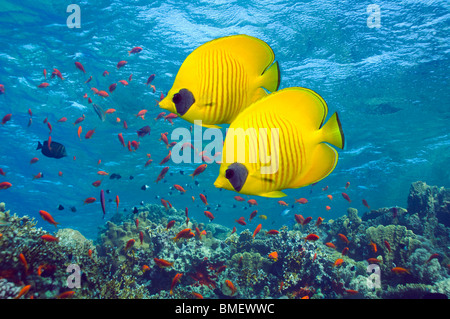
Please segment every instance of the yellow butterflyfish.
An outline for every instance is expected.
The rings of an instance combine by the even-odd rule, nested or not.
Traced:
[[[235,191],[241,194],[256,195],[267,197],[282,197],[287,195],[281,191],[285,189],[303,187],[318,182],[330,174],[334,169],[338,160],[338,153],[330,144],[342,149],[344,145],[344,135],[337,113],[333,114],[328,121],[324,124],[328,112],[328,108],[325,102],[318,94],[311,90],[299,87],[282,89],[259,100],[244,110],[233,122],[228,129],[223,148],[221,165],[219,175],[214,184],[218,188],[222,188]]]

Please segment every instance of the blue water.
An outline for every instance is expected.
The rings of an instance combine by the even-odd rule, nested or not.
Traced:
[[[333,173],[315,186],[287,191],[286,203],[292,204],[295,198],[306,197],[309,202],[305,205],[296,204],[288,217],[279,217],[284,208],[277,204],[278,199],[257,198],[259,213],[269,216],[262,227],[275,228],[293,221],[293,213],[332,219],[344,214],[349,204],[341,195],[347,182],[351,185],[346,191],[352,199],[352,207],[366,211],[360,200],[365,197],[371,208],[405,206],[410,183],[420,180],[433,185],[450,187],[450,138],[448,126],[450,118],[449,61],[450,52],[449,1],[376,1],[380,8],[380,28],[368,28],[367,6],[372,2],[350,1],[131,1],[78,1],[81,11],[81,28],[67,28],[67,1],[22,1],[2,0],[0,4],[0,84],[5,85],[5,94],[0,95],[0,117],[12,112],[12,120],[0,127],[1,145],[0,166],[6,173],[0,180],[12,183],[13,187],[0,191],[0,198],[13,213],[35,217],[41,227],[55,229],[41,220],[37,211],[42,209],[50,212],[62,227],[78,229],[88,238],[96,239],[98,228],[115,213],[115,202],[108,202],[105,220],[99,202],[83,205],[84,199],[91,196],[99,198],[100,189],[110,190],[106,200],[120,196],[120,211],[145,203],[160,203],[160,197],[170,200],[176,209],[189,208],[190,217],[207,222],[198,194],[206,194],[217,223],[232,227],[240,216],[248,217],[251,211],[247,204],[234,201],[235,192],[215,190],[213,183],[220,167],[213,163],[196,179],[200,185],[195,185],[189,176],[199,164],[168,164],[171,168],[164,181],[154,182],[163,165],[157,165],[167,154],[166,146],[158,140],[162,132],[169,132],[178,127],[190,127],[190,123],[177,118],[172,126],[168,122],[152,120],[162,111],[155,105],[162,92],[167,93],[182,62],[196,47],[214,38],[235,34],[247,34],[265,40],[272,48],[282,71],[281,87],[302,86],[318,92],[329,105],[329,114],[338,111],[345,134],[346,146]],[[65,144],[69,156],[59,160],[46,157],[36,150],[37,142],[47,140],[49,131],[44,118],[53,125],[52,140]],[[151,135],[140,139],[140,148],[131,153],[118,142],[117,134],[123,132],[126,141],[137,140],[136,130],[146,125],[152,126]],[[131,73],[134,77],[127,88],[119,84],[109,98],[103,99],[90,93],[90,86],[106,90],[111,83],[128,78]],[[83,96],[87,92],[102,109],[115,108],[117,112],[107,116],[106,122],[101,122]],[[81,141],[73,123],[83,113],[85,117]],[[98,170],[121,174],[120,181],[97,175]],[[155,94],[145,83],[150,74],[155,74]],[[54,68],[61,70],[65,80],[48,78]],[[170,189],[175,183],[188,189],[184,196]],[[42,72],[46,68],[48,88],[39,90],[36,86],[45,81]],[[127,51],[136,46],[144,48],[141,53],[129,56]],[[144,120],[134,117],[141,109],[149,110]],[[86,75],[74,67],[75,60],[81,62],[86,70]],[[27,128],[29,107],[33,113],[33,124]],[[125,130],[115,117],[128,121],[129,129]],[[129,63],[118,71],[115,66],[121,59]],[[149,152],[155,162],[143,168]],[[84,133],[95,128],[92,139],[84,139]],[[90,184],[99,179],[103,181],[98,189]],[[30,166],[29,160],[36,155],[40,160]],[[44,174],[44,178],[32,180],[39,171]],[[56,123],[63,115],[69,119],[64,123]],[[93,79],[88,85],[83,83],[91,74]],[[111,72],[108,77],[101,76],[104,70]],[[70,212],[70,206],[76,206],[77,212]],[[145,184],[151,187],[145,191],[140,188]],[[325,186],[330,187],[326,193],[320,190]],[[335,196],[331,203],[326,194]],[[61,211],[56,208],[61,204],[66,208]],[[325,204],[333,208],[325,211]]]

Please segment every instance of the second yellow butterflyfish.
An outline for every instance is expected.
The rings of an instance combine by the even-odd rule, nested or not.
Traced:
[[[303,187],[317,182],[329,175],[336,166],[338,159],[338,153],[331,145],[342,149],[344,145],[344,134],[337,113],[334,113],[325,124],[328,108],[324,100],[315,92],[305,88],[295,87],[281,90],[271,94],[248,107],[235,119],[228,129],[223,148],[221,165],[219,175],[214,184],[217,187],[235,191],[241,194],[256,195],[267,197],[281,197],[287,195],[281,191],[285,189]]]

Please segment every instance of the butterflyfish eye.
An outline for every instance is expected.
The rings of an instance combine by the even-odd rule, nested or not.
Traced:
[[[178,115],[179,113],[182,117],[184,115],[195,102],[195,99],[192,93],[192,92],[187,89],[181,89],[178,93],[174,94],[172,100],[175,105]]]
[[[234,171],[230,169],[227,169],[225,175],[225,176],[227,179],[231,179],[234,175]]]
[[[235,190],[238,192],[241,190],[245,183],[248,175],[248,171],[247,169],[243,164],[239,163],[234,163],[229,166],[225,173],[225,176],[229,181]]]

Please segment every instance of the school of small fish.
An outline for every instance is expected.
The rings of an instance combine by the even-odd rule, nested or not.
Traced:
[[[263,215],[264,210],[251,195],[268,197],[285,209],[282,214],[303,227],[313,221],[311,216],[305,217],[300,214],[289,214],[291,208],[308,205],[308,198],[278,200],[285,194],[280,190],[314,185],[331,173],[337,162],[337,152],[324,141],[343,149],[344,139],[340,122],[335,113],[326,124],[327,108],[322,98],[312,91],[301,88],[294,88],[277,91],[280,82],[278,61],[274,63],[274,54],[268,45],[260,40],[245,36],[232,36],[211,41],[197,49],[183,63],[172,87],[166,96],[162,92],[156,104],[170,113],[161,112],[154,120],[146,118],[149,109],[140,109],[134,115],[133,123],[128,123],[117,116],[116,123],[122,123],[122,131],[115,134],[108,143],[117,145],[131,153],[138,154],[141,138],[154,138],[161,148],[167,150],[167,156],[156,161],[161,165],[167,165],[162,168],[154,181],[155,185],[165,179],[168,172],[172,171],[174,166],[171,162],[171,150],[177,143],[169,141],[167,132],[159,133],[155,139],[151,123],[162,119],[171,125],[179,118],[192,122],[202,118],[204,127],[214,127],[226,123],[246,128],[253,127],[252,117],[264,118],[264,112],[280,123],[291,115],[304,118],[301,129],[291,131],[296,123],[287,121],[281,131],[289,132],[283,136],[293,148],[281,149],[280,172],[273,176],[256,174],[261,165],[252,166],[248,163],[220,163],[220,172],[214,186],[240,193],[229,198],[230,202],[236,201],[238,205],[247,205],[253,212],[234,220],[238,227],[244,227],[256,217],[263,221],[254,228],[252,237],[261,236],[278,236],[279,229],[262,230],[264,221],[271,218],[270,211]],[[46,117],[43,122],[48,128],[48,140],[38,142],[37,149],[46,157],[60,159],[68,156],[63,143],[52,140],[52,134],[68,121],[72,127],[63,127],[67,134],[76,134],[81,144],[84,140],[96,140],[96,127],[83,127],[83,122],[88,115],[74,118],[72,114],[67,114],[51,125]],[[116,81],[106,88],[95,88],[88,85],[96,75],[92,74],[85,80],[86,90],[83,96],[102,122],[117,111],[117,107],[104,110],[94,100],[108,99],[113,94],[120,94],[118,89],[125,89],[131,81],[142,81],[143,88],[150,87],[155,93],[156,89],[152,83],[156,76],[152,74],[144,81],[133,78],[131,74]],[[108,190],[100,189],[104,178],[121,178],[100,168],[97,172],[100,179],[90,182],[94,188],[91,196],[79,199],[80,205],[88,205],[100,201],[102,218],[108,213],[106,203]],[[172,184],[169,190],[192,197],[193,203],[199,198],[203,204],[201,208],[206,222],[212,222],[216,217],[210,207],[207,194],[194,192],[186,185]],[[341,192],[342,198],[349,203],[353,202],[348,194],[351,182],[347,182],[341,191],[322,187],[324,215],[332,210],[332,203],[342,199],[334,197],[331,193]],[[43,69],[43,81],[35,86],[41,90],[50,90],[55,80],[64,81],[67,76],[54,67],[50,77],[47,81],[47,70]],[[192,183],[212,165],[209,157],[197,152],[204,162],[191,171]],[[173,235],[173,241],[188,240],[196,236],[205,236],[204,232],[186,228]],[[138,124],[143,120],[148,122],[136,131],[136,139],[126,141],[124,136],[129,124]],[[305,235],[304,241],[317,241],[322,236],[320,226],[326,217],[319,217],[315,223],[317,232]],[[50,209],[44,207],[38,211],[42,219],[55,227],[59,224],[53,217]],[[242,56],[246,50],[254,53],[261,49],[264,54],[258,55],[252,62],[244,63]],[[238,81],[244,77],[250,78],[247,87],[230,85],[221,83],[227,80]],[[169,288],[171,296],[179,282],[183,280],[183,273],[176,273]],[[218,92],[206,82],[210,74],[221,84],[216,88],[232,88]],[[4,129],[14,120],[14,112],[3,115],[1,123]],[[156,258],[154,262],[157,267],[166,268],[173,266],[173,262]],[[89,73],[80,61],[75,61],[73,70],[66,71]],[[153,161],[149,152],[142,156],[142,167],[151,166]],[[119,60],[116,66],[117,70],[125,70],[131,65],[125,60]],[[25,297],[33,288],[26,284],[16,298]],[[0,190],[5,191],[14,186],[9,181],[0,181]],[[169,198],[160,198],[161,204],[168,210],[173,204]],[[397,274],[407,274],[410,270],[395,266],[391,271]],[[236,288],[231,280],[225,282],[232,296],[236,294]],[[125,246],[125,251],[133,250],[137,239],[130,239]],[[351,239],[338,233],[335,239],[348,245]],[[58,238],[49,234],[42,236],[42,241],[57,242]],[[267,255],[275,263],[282,257],[278,251]],[[217,50],[229,42],[233,44],[230,50],[220,51],[222,56],[217,55]],[[32,166],[40,160],[38,156],[32,155],[26,161]],[[224,63],[223,78],[216,68],[220,58]],[[143,51],[143,47],[132,47],[127,54],[138,54]],[[36,117],[30,107],[28,127],[32,126]],[[191,75],[200,60],[203,73]],[[366,245],[375,254],[379,248],[372,241]],[[46,172],[36,172],[32,180],[45,178]],[[295,162],[282,160],[289,154],[295,154]],[[333,265],[338,267],[345,263],[344,258],[338,258]],[[120,202],[119,195],[112,193],[118,211]],[[62,293],[58,298],[70,298],[74,291]],[[194,150],[192,143],[184,143],[182,149]],[[4,85],[0,83],[0,95],[8,93]],[[336,243],[328,242],[324,244],[331,249],[336,249]],[[0,167],[0,174],[4,179],[9,172]],[[296,148],[298,138],[308,145]],[[265,118],[263,123],[268,127],[276,125]],[[27,262],[22,254],[19,258],[26,269]],[[363,205],[370,210],[367,200],[361,199]],[[343,257],[349,252],[347,246],[342,252]],[[377,259],[371,258],[368,263],[379,263]],[[165,226],[168,231],[173,225],[172,221]],[[143,235],[141,231],[138,237],[142,245]],[[110,72],[104,71],[101,76],[108,77]],[[189,207],[185,207],[187,223]],[[385,242],[386,249],[390,249],[390,243]],[[144,266],[142,272],[148,270],[150,266]],[[262,87],[275,93],[268,94]],[[304,108],[295,108],[301,103]],[[58,175],[62,177],[64,172],[59,171]],[[229,142],[225,138],[224,147]],[[98,166],[103,162],[99,158]],[[232,108],[234,102],[238,107]],[[225,147],[222,155],[226,154]]]

